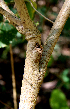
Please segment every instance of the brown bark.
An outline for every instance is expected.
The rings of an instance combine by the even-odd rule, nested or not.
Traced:
[[[15,0],[15,2],[17,9],[18,12],[21,20],[22,26],[21,25],[19,26],[24,27],[24,32],[26,36],[26,38],[28,41],[26,55],[25,65],[23,78],[22,83],[20,99],[19,109],[33,109],[35,108],[37,96],[42,82],[47,68],[47,65],[53,50],[56,43],[65,24],[68,17],[69,17],[70,11],[70,0],[65,0],[65,3],[64,3],[62,8],[57,17],[55,22],[54,23],[49,35],[45,43],[43,48],[43,52],[42,53],[41,43],[41,35],[40,33],[35,26],[31,20],[28,13],[24,0]],[[23,33],[23,28],[21,28],[21,32]],[[41,55],[42,54],[42,57]]]

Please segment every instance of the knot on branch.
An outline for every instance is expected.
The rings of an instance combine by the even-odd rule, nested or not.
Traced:
[[[41,58],[43,49],[42,46],[43,45],[39,45],[37,42],[36,45],[32,52],[32,56],[35,63],[39,62]]]

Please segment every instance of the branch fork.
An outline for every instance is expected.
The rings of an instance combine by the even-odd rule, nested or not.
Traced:
[[[53,22],[53,26],[47,39],[44,45],[42,50],[41,43],[41,35],[39,31],[38,31],[36,27],[31,20],[29,16],[28,11],[25,4],[24,0],[14,0],[17,8],[18,14],[19,12],[20,19],[16,18],[18,17],[15,18],[14,14],[11,14],[11,11],[3,10],[5,9],[0,8],[0,13],[5,15],[9,19],[11,23],[15,25],[15,26],[21,33],[26,35],[26,40],[28,40],[26,55],[25,65],[23,78],[22,82],[21,93],[20,98],[19,109],[34,109],[35,107],[37,96],[42,82],[45,74],[46,73],[47,65],[53,50],[56,43],[65,24],[68,17],[69,17],[70,11],[70,0],[65,0],[65,1],[61,10],[54,23]],[[14,22],[13,20],[14,18]],[[2,3],[2,0],[1,1]]]

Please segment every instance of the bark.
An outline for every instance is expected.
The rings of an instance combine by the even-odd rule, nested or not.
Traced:
[[[59,13],[52,27],[48,37],[47,36],[47,40],[46,40],[44,45],[43,50],[42,56],[40,62],[40,67],[39,65],[40,69],[40,72],[44,75],[46,71],[48,62],[53,50],[55,45],[56,45],[56,41],[57,42],[59,37],[66,22],[70,14],[70,0],[65,0],[64,4],[63,4],[62,8]]]
[[[4,16],[9,22],[11,24],[22,34],[25,34],[24,28],[22,24],[20,19],[12,12],[4,1],[5,0],[0,0],[0,13],[4,15]]]
[[[21,0],[16,1],[18,0],[15,0],[15,3],[20,16],[21,20],[26,32],[26,38],[28,41],[26,55],[25,65],[23,78],[22,82],[21,93],[20,98],[19,109],[30,109],[35,107],[37,95],[39,90],[38,76],[39,74],[39,63],[41,56],[42,49],[41,48],[41,35],[39,31],[38,31],[33,23],[30,18],[25,4],[24,0],[20,1]],[[21,8],[22,6],[22,10],[21,12]],[[24,12],[24,16],[23,14]]]
[[[42,55],[41,60],[38,58],[40,57],[36,57],[38,56],[34,54],[36,53],[37,55],[37,50],[36,52],[34,51],[35,49],[36,42],[35,42],[36,40],[38,37],[35,39],[36,38],[32,38],[31,40],[28,40],[27,51],[26,56],[25,67],[24,74],[23,78],[21,91],[20,102],[19,108],[22,109],[34,109],[35,107],[37,96],[37,95],[39,91],[39,89],[43,80],[47,67],[48,62],[53,50],[56,43],[62,30],[67,19],[69,15],[70,11],[70,0],[66,0],[56,20],[51,30],[46,42],[45,43],[44,48],[43,46],[43,51]],[[41,43],[39,38],[38,44],[39,42]],[[40,61],[39,63],[39,59]]]
[[[41,35],[40,33],[35,26],[31,20],[28,13],[24,0],[14,0],[17,8],[17,10],[19,14],[21,23],[22,23],[21,28],[21,33],[24,33],[22,32],[23,30],[26,36],[26,40],[28,40],[26,55],[25,65],[23,78],[22,82],[21,93],[20,98],[19,109],[33,109],[35,108],[37,96],[42,82],[47,68],[47,65],[53,50],[56,43],[63,28],[68,17],[69,17],[70,11],[70,0],[65,0],[65,3],[64,3],[62,8],[57,17],[55,22],[54,23],[49,35],[45,43],[43,48],[43,52],[42,53],[41,40]],[[15,24],[17,23],[15,22],[14,22]],[[11,18],[10,20],[12,21]],[[19,27],[19,24],[18,25]]]

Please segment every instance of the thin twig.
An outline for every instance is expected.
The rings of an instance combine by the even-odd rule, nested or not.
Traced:
[[[13,97],[14,105],[14,109],[17,109],[17,98],[16,87],[16,83],[14,70],[14,65],[13,54],[12,49],[12,45],[10,43],[10,53],[11,63],[12,75],[12,80],[13,92]]]
[[[31,5],[35,11],[48,21],[52,23],[53,25],[54,22],[43,15],[38,11],[36,10],[31,1],[31,0],[28,1],[32,4]]]

